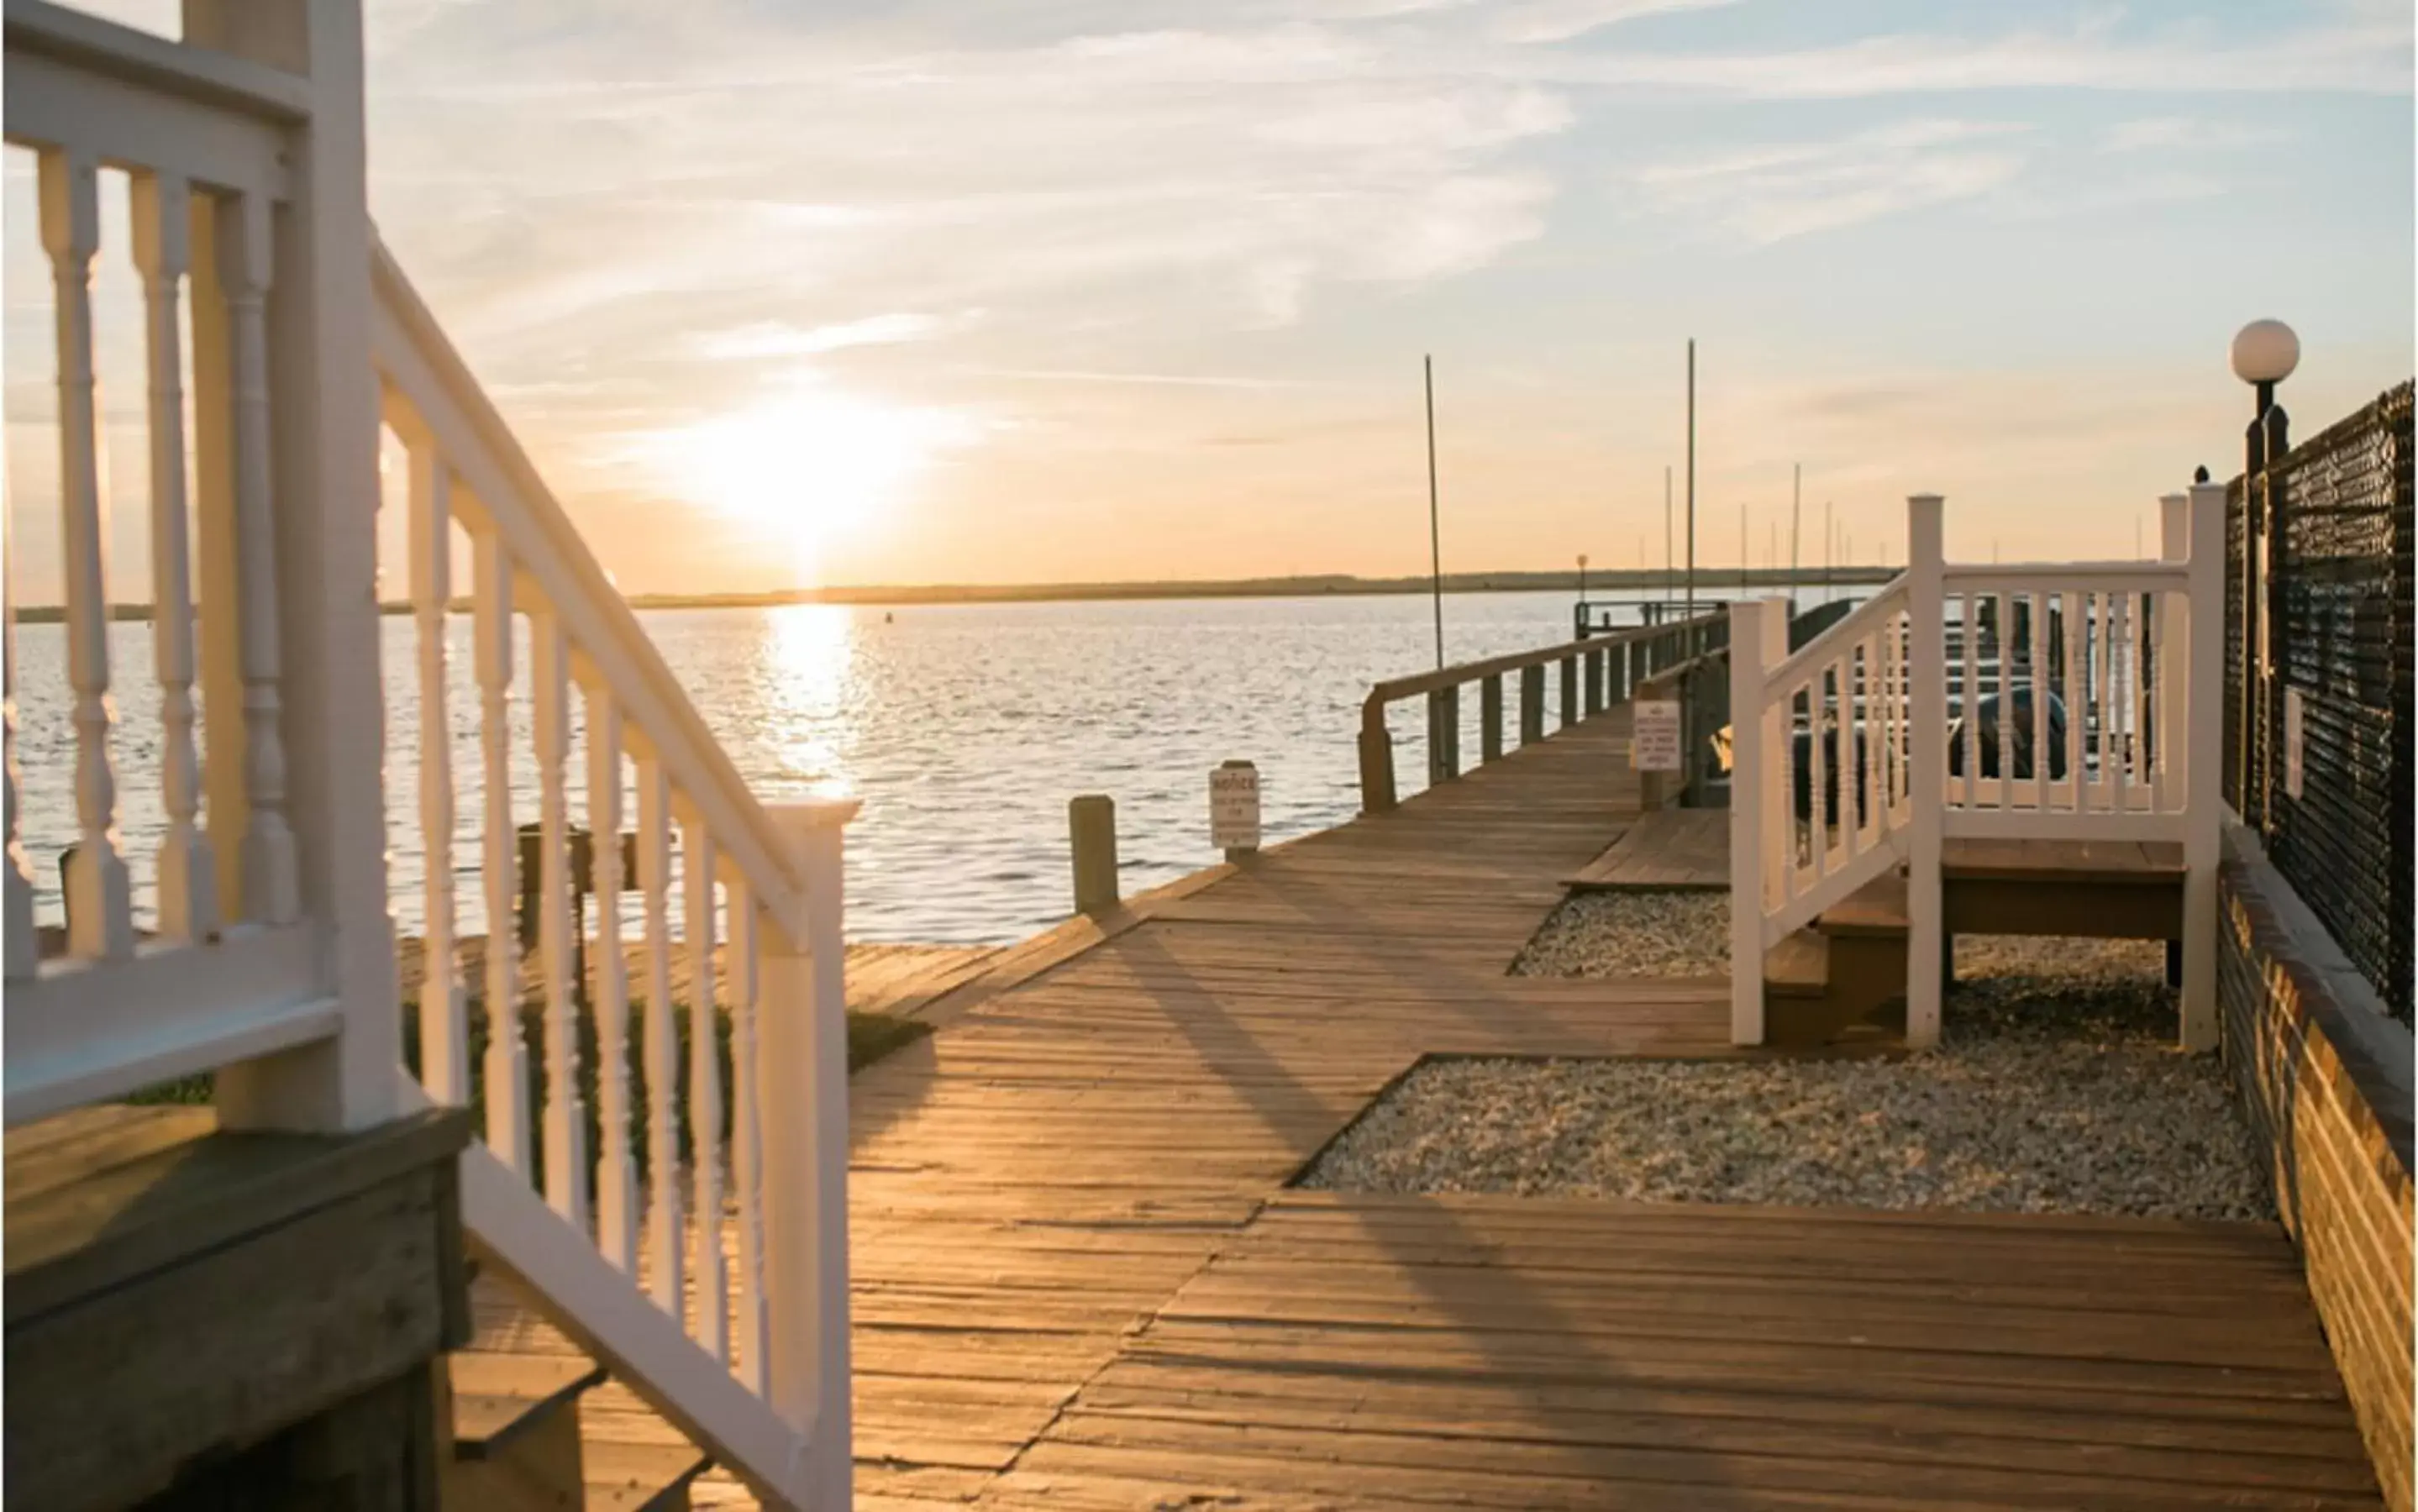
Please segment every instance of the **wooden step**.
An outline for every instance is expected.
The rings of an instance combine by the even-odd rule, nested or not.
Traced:
[[[1827,910],[1815,921],[1814,928],[1828,937],[1905,938],[1908,928],[1907,881],[1902,872],[1892,868]]]
[[[449,1359],[449,1377],[452,1385],[453,1454],[463,1459],[491,1459],[505,1455],[515,1442],[541,1434],[554,1418],[567,1415],[575,1422],[579,1397],[607,1380],[607,1371],[581,1355],[537,1362],[512,1357],[462,1353]],[[496,1367],[505,1363],[513,1367],[508,1370]]]
[[[1766,954],[1764,975],[1767,998],[1818,999],[1825,993],[1828,979],[1829,945],[1824,936],[1812,928],[1796,931]]]

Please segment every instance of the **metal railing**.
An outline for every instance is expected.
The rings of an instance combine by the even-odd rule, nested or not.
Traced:
[[[2418,712],[2413,712],[2413,515],[2412,385],[2401,385],[2227,488],[2228,586],[2226,636],[2226,794],[2244,822],[2261,832],[2272,860],[2398,1018],[2412,1013],[2413,783],[2418,783]],[[2281,442],[2280,410],[2262,417],[2262,441]]]

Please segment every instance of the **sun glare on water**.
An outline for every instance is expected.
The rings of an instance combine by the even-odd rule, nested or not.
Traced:
[[[967,425],[955,414],[899,406],[815,387],[798,389],[664,435],[651,451],[667,486],[679,496],[741,522],[760,526],[789,543],[802,582],[817,581],[834,544],[890,527],[908,501],[914,482],[941,451],[966,439]]]

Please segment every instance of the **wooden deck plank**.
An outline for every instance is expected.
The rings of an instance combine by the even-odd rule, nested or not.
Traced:
[[[1284,1183],[1422,1054],[1764,1057],[1729,1046],[1723,979],[1610,982],[1509,977],[1507,967],[1609,835],[1638,832],[1623,708],[1372,817],[1278,847],[989,956],[921,1007],[941,1028],[851,1083],[851,1254],[859,1500],[864,1506],[1173,1506],[1228,1495],[1255,1508],[1423,1505],[1711,1507],[2177,1506],[2223,1502],[2238,1471],[2243,1504],[2375,1505],[2339,1383],[2325,1360],[2288,1242],[2272,1226],[1463,1199],[1394,1199],[1287,1191]],[[1675,811],[1703,870],[1725,844],[1718,812]],[[639,1445],[661,1438],[640,1412],[608,1412],[589,1428]]]

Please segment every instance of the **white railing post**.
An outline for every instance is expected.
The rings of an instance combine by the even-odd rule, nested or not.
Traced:
[[[1768,802],[1775,755],[1765,684],[1771,666],[1786,656],[1787,618],[1784,600],[1737,602],[1731,609],[1729,664],[1733,761],[1730,819],[1732,1040],[1736,1045],[1758,1045],[1765,1039],[1764,929],[1768,902],[1765,886],[1767,847],[1786,843],[1789,825],[1785,812],[1774,812]]]
[[[2190,656],[2187,596],[2169,589],[2158,595],[2153,726],[2157,744],[2154,762],[2168,802],[2188,801],[2178,797],[2188,792],[2189,751],[2188,726],[2178,717],[2183,708]],[[2175,493],[2161,496],[2161,558],[2167,563],[2185,565],[2187,582],[2190,549],[2190,499],[2188,494]]]
[[[32,977],[38,970],[38,939],[33,911],[34,886],[30,863],[22,846],[19,823],[17,741],[14,664],[14,619],[13,577],[6,549],[0,549],[0,778],[5,778],[5,855],[0,855],[0,884],[5,884],[5,933],[0,935],[0,969],[9,978]],[[0,500],[0,521],[6,521],[6,502]]]
[[[66,626],[75,746],[73,787],[78,826],[78,841],[65,878],[71,954],[97,958],[123,957],[133,950],[130,876],[118,846],[116,792],[109,748],[114,723],[107,649],[108,600],[106,501],[101,486],[90,284],[99,241],[98,163],[83,154],[51,149],[38,161],[40,235],[54,275]]]
[[[137,175],[130,185],[134,257],[144,286],[146,322],[155,662],[161,691],[161,782],[167,827],[157,860],[158,916],[162,936],[191,940],[207,939],[219,933],[215,863],[198,825],[201,778],[196,745],[194,629],[187,526],[181,287],[190,267],[191,208],[188,187],[181,178],[157,173]]]
[[[186,0],[186,39],[306,77],[313,92],[310,122],[290,138],[286,202],[273,218],[256,192],[220,202],[242,226],[241,283],[229,289],[235,375],[235,511],[245,533],[239,551],[249,594],[241,613],[274,612],[274,648],[246,637],[245,696],[275,696],[247,723],[254,830],[261,830],[263,788],[283,797],[294,862],[288,877],[270,877],[281,837],[247,832],[241,867],[248,917],[299,916],[282,894],[288,881],[329,936],[328,977],[344,1016],[336,1040],[222,1071],[216,1099],[222,1125],[358,1129],[395,1114],[401,990],[389,894],[383,780],[385,727],[376,584],[378,387],[372,361],[371,233],[367,203],[360,0]],[[247,462],[265,424],[269,469],[256,487]],[[286,772],[269,772],[265,762],[282,723]],[[266,290],[264,319],[254,320],[245,300]]]
[[[849,1506],[851,1474],[846,1177],[849,1158],[841,837],[857,806],[850,802],[771,807],[769,817],[788,841],[790,862],[805,894],[804,919],[762,918],[757,1106],[763,1117],[761,1186],[765,1209],[764,1286],[767,1307],[769,1399],[775,1413],[807,1438],[809,1460],[800,1471],[801,1504],[820,1509]]]
[[[1940,1029],[1944,910],[1941,870],[1948,747],[1943,575],[1943,499],[1937,495],[1915,495],[1908,499],[1909,729],[1911,805],[1908,855],[1907,1046],[1925,1048],[1936,1044]]]
[[[2211,1050],[2217,1044],[2216,969],[2218,916],[2217,872],[2220,857],[2222,807],[2218,787],[2223,736],[2225,489],[2220,483],[2196,484],[2188,503],[2188,588],[2185,607],[2188,665],[2177,709],[2184,730],[2184,898],[2181,1036],[2186,1050]]]

